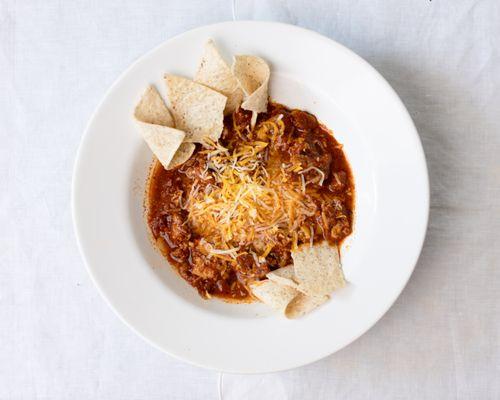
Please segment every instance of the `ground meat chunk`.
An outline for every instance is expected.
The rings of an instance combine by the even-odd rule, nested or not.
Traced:
[[[337,218],[333,226],[330,231],[331,239],[335,241],[343,238],[347,236],[351,233],[351,227],[348,219],[346,218]]]
[[[291,161],[294,164],[300,163],[304,169],[313,167],[317,168],[323,172],[325,181],[329,178],[332,161],[332,153],[328,150],[327,143],[325,143],[321,136],[309,131],[309,132],[294,140],[291,144],[288,151],[290,155]],[[309,169],[309,171],[305,173],[304,178],[308,181],[315,183],[319,183],[319,174],[316,170]]]
[[[326,235],[325,238],[332,241],[336,241],[350,234],[351,230],[350,216],[350,211],[346,208],[341,200],[335,197],[332,202],[327,204],[322,204],[321,212],[317,218],[317,222],[322,228]]]
[[[170,255],[175,261],[182,262],[186,261],[189,254],[188,249],[188,245],[191,233],[186,223],[187,213],[183,210],[171,210],[171,211],[156,218],[153,224],[153,232],[156,237],[163,239],[163,240],[170,250]]]
[[[331,191],[335,193],[340,192],[342,192],[345,188],[348,182],[348,178],[347,173],[343,171],[334,172],[329,183],[328,188]]]
[[[237,257],[238,264],[237,268],[240,279],[245,281],[252,280],[258,280],[264,278],[265,276],[270,270],[266,262],[262,262],[256,263],[254,257],[250,254],[242,254]]]
[[[297,110],[291,111],[291,116],[293,124],[297,130],[297,131],[302,132],[309,132],[314,130],[318,126],[318,122],[315,116],[303,111]]]
[[[214,280],[225,270],[226,262],[216,257],[208,255],[206,245],[199,239],[195,239],[191,245],[191,255],[190,260],[191,268],[191,272],[195,275],[203,279],[207,279]]]
[[[208,260],[206,256],[195,249],[192,252],[191,265],[192,263],[191,273],[203,279],[215,279],[218,273],[216,266]]]
[[[282,249],[278,250],[272,250],[266,259],[268,263],[271,270],[274,270],[279,268],[284,267],[292,263],[291,254],[289,250]]]
[[[201,176],[206,167],[206,158],[199,153],[197,153],[187,161],[180,167],[179,171],[187,177],[190,181],[197,181],[201,180]]]
[[[190,236],[190,231],[186,224],[187,216],[187,212],[183,210],[174,210],[169,213],[162,215],[161,220],[162,229],[160,234],[171,248],[183,247],[187,247]]]
[[[193,274],[203,279],[213,279],[217,276],[217,271],[212,268],[209,264],[203,262],[201,258],[196,258],[193,264],[193,268],[191,270],[192,274]]]

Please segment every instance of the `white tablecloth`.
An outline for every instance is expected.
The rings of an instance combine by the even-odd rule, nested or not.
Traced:
[[[287,372],[260,376],[223,375],[222,393],[223,399],[500,399],[500,3],[496,0],[411,0],[261,1],[237,0],[235,18],[280,20],[313,29],[350,47],[376,67],[401,95],[417,125],[427,155],[432,191],[430,224],[424,250],[409,285],[387,315],[362,338],[338,353],[312,365]],[[218,373],[184,364],[149,346],[120,322],[92,286],[77,249],[70,214],[70,189],[73,160],[86,123],[107,88],[128,65],[145,52],[175,34],[205,24],[232,19],[231,0],[166,0],[124,1],[0,0],[0,399],[218,399]]]

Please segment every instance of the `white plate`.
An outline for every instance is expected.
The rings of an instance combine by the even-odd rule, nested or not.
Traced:
[[[110,89],[89,123],[78,153],[73,180],[73,216],[80,248],[94,282],[119,316],[142,337],[171,355],[200,366],[238,373],[261,373],[293,368],[318,360],[346,346],[365,332],[388,310],[403,289],[415,266],[424,240],[428,216],[429,199],[428,178],[424,155],[416,130],[402,102],[384,79],[362,59],[341,45],[316,33],[293,26],[266,22],[231,22],[197,28],[169,40],[133,64]],[[150,244],[143,216],[144,184],[152,155],[137,133],[131,115],[134,107],[146,85],[153,83],[164,92],[163,74],[167,72],[189,76],[194,74],[204,43],[212,37],[227,54],[256,54],[268,60],[272,68],[271,97],[281,103],[310,111],[335,132],[335,137],[343,144],[352,167],[356,186],[356,217],[355,230],[342,249],[344,270],[350,284],[323,306],[301,319],[290,321],[269,311],[262,304],[232,305],[217,300],[205,301],[190,286],[177,276]]]

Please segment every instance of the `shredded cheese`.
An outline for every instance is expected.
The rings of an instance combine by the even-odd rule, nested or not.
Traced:
[[[242,252],[245,245],[252,243],[257,253],[250,252],[254,260],[262,260],[269,255],[279,238],[284,238],[292,243],[293,250],[297,248],[299,237],[296,230],[304,222],[306,217],[314,214],[317,206],[306,193],[305,173],[314,168],[320,175],[320,186],[323,182],[325,176],[319,168],[311,167],[303,170],[301,164],[273,164],[269,159],[269,144],[276,136],[284,133],[284,124],[280,114],[277,118],[260,123],[250,132],[241,133],[235,125],[236,132],[243,140],[237,143],[236,147],[230,150],[212,141],[207,141],[203,150],[207,157],[207,164],[202,173],[203,181],[212,177],[214,181],[200,190],[198,181],[193,185],[183,208],[187,210],[189,222],[196,232],[213,244],[205,246],[209,255],[230,257],[234,259]],[[301,233],[301,240],[313,241],[313,231],[307,228]]]
[[[306,169],[299,172],[298,173],[302,175],[308,172],[309,171],[313,170],[317,172],[320,174],[319,185],[322,186],[325,178],[325,175],[323,171],[316,167],[312,166],[307,168]]]

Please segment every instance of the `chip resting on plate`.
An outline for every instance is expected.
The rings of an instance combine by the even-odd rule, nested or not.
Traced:
[[[267,63],[260,57],[248,55],[236,55],[234,61],[232,68],[233,73],[238,80],[245,95],[244,101],[241,105],[242,109],[253,111],[255,114],[267,111],[268,95],[268,86],[270,75],[270,69]]]
[[[135,108],[134,115],[137,120],[142,122],[170,127],[174,127],[174,120],[157,89],[153,85],[149,85],[143,95],[140,101]]]
[[[206,137],[216,142],[221,135],[223,128],[224,111],[227,98],[223,95],[203,85],[185,78],[173,75],[167,74],[165,78],[169,99],[176,126],[177,128],[186,132],[186,142],[203,143]]]
[[[294,265],[288,265],[290,266],[282,267],[267,274],[267,278],[271,281],[281,286],[286,286],[296,290],[296,295],[292,298],[283,311],[286,317],[292,319],[298,318],[308,313],[328,300],[330,296],[324,295],[310,295],[300,292],[300,288],[295,275]]]
[[[134,116],[142,136],[152,151],[161,163],[166,169],[170,169],[180,164],[189,159],[194,150],[194,144],[184,143],[185,135],[183,131],[173,128],[174,121],[160,94],[154,86],[150,85],[146,90],[134,111]]]
[[[174,128],[137,121],[138,126],[141,134],[153,153],[158,159],[165,169],[171,168],[171,163],[177,153],[176,153],[183,141],[185,136],[184,132]]]
[[[299,292],[287,305],[285,308],[284,313],[287,318],[293,319],[298,318],[308,313],[322,304],[330,298],[326,295],[322,296],[310,296]]]
[[[311,296],[321,296],[328,295],[335,290],[345,286],[345,281],[340,262],[339,251],[337,247],[330,246],[327,241],[313,246],[303,246],[297,251],[292,251],[292,256],[294,263],[294,267],[295,279],[298,284],[298,289],[302,292]]]
[[[224,114],[232,114],[240,105],[243,98],[243,92],[239,85],[238,81],[225,61],[220,54],[213,40],[209,40],[205,45],[204,52],[194,79],[195,81],[213,89],[227,97],[227,102],[225,107]]]
[[[270,280],[264,280],[262,281],[256,282],[250,285],[250,287],[252,294],[265,304],[276,310],[283,312],[292,299],[299,293],[294,289],[288,286],[278,284]]]
[[[268,279],[282,285],[289,286],[297,289],[298,285],[296,281],[294,280],[295,278],[294,268],[293,265],[291,265],[284,267],[280,268],[268,273],[266,276]]]

